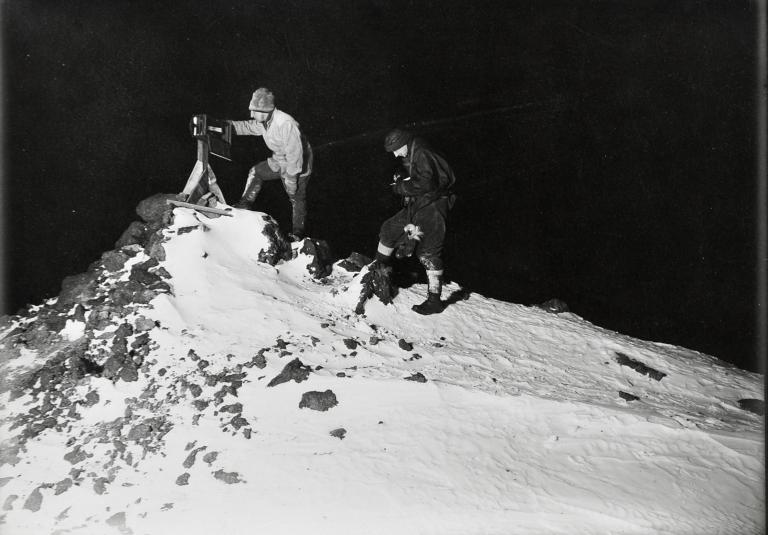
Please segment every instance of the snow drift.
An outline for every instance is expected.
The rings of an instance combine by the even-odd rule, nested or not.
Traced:
[[[451,304],[442,314],[423,318],[409,309],[424,297],[424,287],[402,289],[391,305],[370,299],[363,315],[355,314],[362,290],[359,258],[333,264],[322,258],[323,244],[308,240],[293,254],[269,215],[236,210],[233,217],[208,218],[187,208],[170,209],[159,195],[139,205],[141,218],[86,273],[65,279],[60,296],[0,321],[0,440],[0,530],[4,535],[64,533],[202,534],[225,533],[507,534],[512,533],[758,533],[764,530],[762,377],[685,348],[634,339],[596,326],[570,312],[558,313],[466,294],[454,283],[445,288]]]

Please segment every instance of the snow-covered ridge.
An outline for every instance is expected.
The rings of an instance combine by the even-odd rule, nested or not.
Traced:
[[[763,420],[748,409],[762,410],[763,376],[731,367],[713,357],[682,348],[635,339],[600,328],[571,313],[558,313],[465,294],[457,284],[448,285],[444,295],[452,302],[442,314],[423,318],[409,309],[423,298],[424,288],[402,289],[390,306],[370,299],[362,316],[353,312],[359,303],[362,277],[342,261],[320,271],[312,242],[292,258],[268,215],[238,210],[230,217],[208,218],[184,207],[170,211],[159,198],[139,214],[143,217],[87,275],[69,280],[60,296],[0,324],[0,440],[0,533],[403,533],[757,533],[763,529]]]

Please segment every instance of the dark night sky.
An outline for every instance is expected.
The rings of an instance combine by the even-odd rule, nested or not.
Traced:
[[[578,314],[599,325],[645,339],[683,345],[756,370],[755,335],[756,254],[755,3],[746,1],[512,1],[490,2],[368,0],[364,1],[184,2],[11,0],[3,2],[5,174],[7,313],[58,293],[62,277],[80,272],[110,248],[133,219],[138,201],[155,193],[180,191],[195,161],[195,145],[186,126],[196,112],[226,118],[246,118],[250,92],[263,84],[275,90],[278,107],[295,116],[318,151],[310,191],[310,236],[327,240],[339,258],[353,251],[373,255],[381,222],[397,208],[387,188],[394,160],[382,150],[382,136],[390,127],[410,125],[445,153],[457,172],[459,201],[450,217],[446,251],[446,276],[484,295],[530,305],[558,296]],[[227,199],[234,202],[240,193],[248,167],[268,154],[259,138],[235,139],[232,162],[212,162]],[[286,224],[289,216],[286,196],[275,182],[266,186],[256,206]]]

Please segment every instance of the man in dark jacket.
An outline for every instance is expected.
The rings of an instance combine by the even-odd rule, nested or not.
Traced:
[[[395,129],[385,137],[385,150],[401,158],[405,174],[396,174],[393,188],[395,193],[403,197],[403,208],[396,214],[384,222],[380,231],[376,257],[376,263],[387,267],[391,264],[393,252],[398,249],[397,256],[416,254],[426,271],[428,282],[428,295],[424,303],[412,306],[413,310],[421,314],[441,313],[445,307],[441,299],[443,264],[441,256],[446,228],[446,218],[452,203],[451,189],[455,181],[454,173],[444,158],[428,146],[425,141],[404,130]]]

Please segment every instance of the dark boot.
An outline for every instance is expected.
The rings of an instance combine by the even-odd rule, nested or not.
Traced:
[[[445,304],[441,301],[439,293],[435,293],[429,292],[427,298],[423,303],[412,306],[412,310],[423,315],[428,315],[440,313],[445,309]]]

